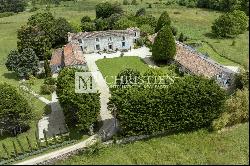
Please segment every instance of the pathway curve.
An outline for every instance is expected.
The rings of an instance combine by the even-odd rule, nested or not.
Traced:
[[[110,54],[101,54],[103,55],[95,54],[91,54],[85,55],[86,60],[90,71],[95,79],[96,82],[100,93],[101,102],[100,119],[102,120],[103,124],[101,128],[98,133],[92,136],[86,140],[82,142],[50,153],[16,164],[19,165],[32,165],[41,163],[45,161],[50,160],[81,149],[95,143],[98,139],[96,139],[100,137],[103,139],[101,140],[106,140],[112,137],[115,133],[117,129],[116,122],[115,118],[114,118],[109,110],[108,111],[107,105],[110,96],[110,92],[105,80],[98,68],[95,62],[99,59],[103,59],[105,55],[107,57],[105,58],[110,58],[119,57],[121,53],[122,52],[116,52],[118,53]],[[132,49],[131,51],[124,53],[124,56],[136,56],[140,55],[139,57],[143,59],[149,66],[156,66],[149,58],[151,54],[148,48],[146,47],[141,47],[143,48],[136,49]]]

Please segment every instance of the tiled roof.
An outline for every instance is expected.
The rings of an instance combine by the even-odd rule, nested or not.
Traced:
[[[80,38],[84,39],[88,39],[93,38],[104,36],[110,36],[108,35],[116,36],[133,35],[134,35],[135,30],[136,31],[140,31],[139,30],[138,28],[129,28],[126,30],[113,30],[101,31],[85,32],[81,32],[76,34],[74,33],[68,33],[69,38],[72,40],[76,40]]]
[[[86,64],[86,63],[83,53],[80,48],[77,44],[69,43],[64,47],[64,62],[65,66],[81,65]]]
[[[63,59],[63,50],[64,49],[60,48],[58,49],[57,49],[53,51],[50,63],[50,65],[62,65]]]
[[[203,75],[206,77],[211,78],[221,73],[225,73],[229,74],[234,73],[234,72],[228,69],[209,58],[197,52],[193,49],[192,48],[177,41],[176,43],[177,51],[175,59],[177,62],[187,69],[192,73],[198,75]]]

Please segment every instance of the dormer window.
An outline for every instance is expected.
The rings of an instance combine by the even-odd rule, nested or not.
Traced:
[[[99,42],[99,38],[96,38],[96,42]]]

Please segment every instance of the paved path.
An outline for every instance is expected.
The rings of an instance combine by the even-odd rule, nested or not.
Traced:
[[[36,165],[45,161],[56,158],[61,157],[59,156],[64,155],[70,153],[70,152],[80,150],[84,148],[94,144],[97,141],[98,135],[94,135],[88,138],[88,139],[84,141],[62,149],[58,150],[57,151],[42,155],[32,159],[28,160],[15,164],[16,165]]]
[[[106,140],[110,138],[116,132],[117,128],[115,125],[116,121],[109,110],[108,111],[107,105],[110,96],[110,92],[105,80],[102,75],[97,66],[95,63],[97,59],[103,59],[105,55],[107,57],[105,58],[110,58],[119,57],[121,53],[122,52],[116,52],[118,53],[110,54],[101,54],[103,55],[95,54],[91,54],[85,55],[86,60],[90,71],[95,79],[96,82],[100,93],[101,102],[100,119],[102,120],[103,124],[103,125],[97,134],[82,142],[50,153],[31,159],[17,164],[20,165],[31,165],[38,164],[47,160],[59,157],[73,151],[79,150],[90,145],[95,143],[96,142],[98,137],[102,137],[102,140]],[[142,58],[148,65],[152,66],[156,66],[149,58],[151,54],[148,48],[144,47],[134,50],[133,49],[130,51],[125,53],[124,56],[138,56]]]
[[[44,129],[47,133],[47,137],[51,137],[54,135],[67,132],[66,126],[65,119],[62,109],[57,98],[56,92],[53,92],[52,95],[52,101],[48,104],[51,108],[51,112],[50,114],[43,117],[38,123],[38,133],[39,139],[43,139],[44,138],[44,134],[43,131]]]

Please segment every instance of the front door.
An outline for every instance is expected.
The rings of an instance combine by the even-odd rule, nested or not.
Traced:
[[[109,44],[109,49],[112,50],[113,50],[113,45],[111,44]]]

